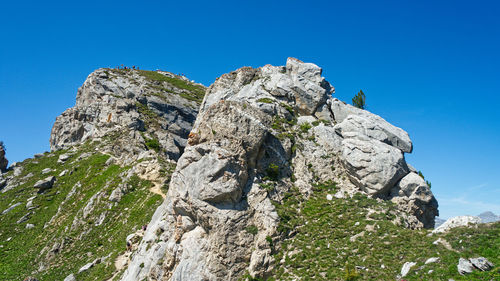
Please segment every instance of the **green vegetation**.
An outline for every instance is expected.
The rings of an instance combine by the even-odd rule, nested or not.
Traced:
[[[125,239],[127,235],[134,232],[149,221],[154,211],[162,200],[160,196],[149,191],[152,184],[133,175],[128,180],[125,176],[130,168],[105,164],[109,156],[95,152],[95,145],[85,144],[63,164],[57,163],[58,156],[69,151],[57,151],[36,159],[28,159],[22,162],[23,172],[18,178],[22,178],[30,174],[34,175],[22,181],[23,183],[4,193],[0,193],[0,210],[4,210],[15,203],[22,203],[4,215],[0,215],[0,275],[2,280],[21,280],[30,275],[42,280],[62,280],[72,272],[78,280],[105,280],[111,277],[115,270],[114,260],[125,251]],[[49,175],[55,175],[57,180],[54,186],[43,194],[37,194],[33,186],[36,181]],[[112,202],[107,199],[113,190],[121,184],[125,184],[126,188],[119,202]],[[87,271],[77,274],[80,267],[98,258],[109,257]],[[27,199],[37,195],[32,201],[34,209],[26,208]],[[40,170],[51,167],[52,172],[42,175]],[[65,176],[58,176],[64,169],[69,171]],[[34,228],[26,228],[26,224],[33,224]],[[82,210],[86,207],[87,213],[84,215]],[[26,216],[26,221],[19,220]],[[37,273],[43,264],[43,269]],[[81,156],[85,157],[76,161]]]
[[[5,151],[6,151],[6,148],[3,141],[0,141],[0,148]]]
[[[309,130],[310,129],[312,128],[311,124],[307,122],[305,122],[301,124],[300,127],[300,131],[303,133],[307,133]]]
[[[285,103],[281,103],[280,105],[286,109],[292,116],[295,116],[295,112],[293,108],[289,105]]]
[[[145,144],[148,149],[151,149],[157,152],[160,152],[161,150],[161,146],[158,139],[153,136],[153,138],[148,138],[144,136],[144,134],[143,133],[143,137],[145,140]]]
[[[347,262],[346,262],[344,270],[344,280],[349,281],[353,281],[358,279],[359,277],[359,275],[355,268],[350,264]]]
[[[273,103],[274,101],[273,99],[269,98],[261,98],[257,100],[257,102],[264,103]]]
[[[280,171],[279,166],[271,162],[266,170],[266,177],[269,179],[274,181],[278,180],[279,175]]]
[[[357,95],[356,95],[352,98],[352,102],[353,106],[354,106],[361,109],[365,109],[366,103],[366,97],[362,90],[360,90]]]
[[[260,186],[262,188],[269,192],[273,191],[275,188],[275,187],[274,183],[270,182],[271,183],[261,183]]]
[[[256,235],[258,232],[258,228],[254,225],[250,225],[246,227],[245,230],[249,233],[253,235]]]
[[[275,261],[285,260],[283,264],[278,264],[271,280],[354,280],[358,278],[364,280],[394,280],[399,273],[403,264],[409,261],[417,262],[405,280],[447,280],[451,278],[458,280],[500,280],[500,257],[497,252],[500,247],[500,223],[480,225],[476,228],[458,228],[445,235],[428,236],[428,230],[412,230],[396,225],[392,222],[396,219],[394,205],[387,201],[378,202],[361,194],[356,194],[352,198],[327,200],[325,195],[337,192],[334,182],[314,186],[314,193],[306,200],[296,187],[283,196],[283,201],[275,204],[280,220],[278,231],[284,240],[275,254]],[[458,274],[456,266],[460,257],[468,258],[484,256],[497,266],[487,273],[477,271],[470,275],[462,276]],[[440,237],[446,239],[457,252],[448,250],[441,245],[431,244]],[[440,257],[440,262],[423,265],[429,257]],[[356,270],[355,266],[359,266],[364,269]]]
[[[138,70],[139,74],[152,81],[162,82],[166,82],[174,87],[185,91],[178,93],[182,97],[195,102],[201,103],[204,97],[205,93],[205,89],[204,87],[190,82],[183,79],[170,77],[154,71]]]
[[[149,127],[154,128],[159,128],[160,124],[158,122],[158,115],[154,112],[146,105],[139,102],[136,102],[136,107],[138,111],[142,116],[144,120],[144,122],[147,128]]]
[[[429,187],[430,189],[431,187],[431,182],[427,180],[425,180],[425,178],[422,172],[420,171],[418,171],[418,175],[424,179],[426,183]]]

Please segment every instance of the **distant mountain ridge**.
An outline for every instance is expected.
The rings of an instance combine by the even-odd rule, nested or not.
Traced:
[[[499,215],[495,215],[493,212],[489,211],[485,211],[477,216],[480,220],[481,222],[479,223],[488,223],[500,221],[500,217]],[[434,228],[437,228],[447,221],[447,220],[436,217],[435,220],[435,224]]]

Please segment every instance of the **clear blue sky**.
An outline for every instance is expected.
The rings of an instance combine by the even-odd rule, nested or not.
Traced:
[[[500,40],[499,1],[238,1],[2,1],[0,13],[0,139],[6,143],[9,161],[18,161],[49,149],[50,131],[56,116],[74,104],[77,89],[93,69],[121,65],[136,65],[144,69],[162,69],[185,75],[208,86],[220,75],[242,66],[283,65],[289,56],[315,63],[324,68],[324,75],[336,88],[336,97],[348,101],[360,88],[366,93],[368,109],[409,132],[414,144],[414,152],[406,158],[432,182],[432,188],[440,204],[441,217],[478,213],[487,210],[500,213]]]

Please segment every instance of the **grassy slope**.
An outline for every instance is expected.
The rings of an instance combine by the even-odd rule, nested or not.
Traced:
[[[35,276],[41,280],[61,280],[73,272],[78,280],[103,280],[110,277],[115,269],[113,264],[116,257],[125,251],[125,239],[127,235],[134,232],[149,221],[154,211],[161,201],[161,196],[152,193],[148,190],[151,183],[132,176],[128,181],[130,190],[119,203],[110,204],[109,195],[122,181],[121,174],[130,168],[113,165],[106,166],[105,163],[109,156],[98,153],[90,146],[84,146],[64,164],[57,164],[58,157],[63,151],[50,154],[38,159],[27,159],[22,163],[24,170],[20,178],[30,173],[34,174],[25,183],[5,193],[0,193],[0,210],[4,210],[14,203],[20,202],[21,204],[8,213],[0,216],[0,280],[21,280],[30,275]],[[25,206],[28,198],[36,194],[33,184],[38,180],[54,174],[58,179],[53,188],[33,200],[34,205],[38,206],[27,221],[19,224],[15,222],[29,212]],[[82,210],[97,192],[103,192],[101,200],[96,200],[95,207],[86,219],[82,219]],[[106,261],[81,274],[76,274],[79,268],[95,259],[112,254]],[[64,241],[64,247],[50,259],[47,255],[54,243]],[[76,215],[84,222],[72,230],[71,227]],[[73,161],[85,151],[91,152],[91,156],[78,161]],[[98,226],[94,224],[102,213],[107,213],[104,222]],[[73,195],[65,199],[78,181],[81,185]],[[41,175],[41,170],[48,167],[55,170],[47,175]],[[73,172],[63,177],[56,176],[65,169]],[[39,273],[35,272],[42,262],[48,267]],[[44,230],[44,224],[48,223],[57,212],[58,216]],[[25,229],[27,223],[36,225],[31,229]],[[11,241],[5,241],[10,237]]]
[[[379,202],[359,194],[352,198],[327,200],[326,195],[335,193],[335,184],[316,185],[314,194],[306,200],[296,191],[289,192],[283,204],[275,204],[281,218],[280,231],[286,239],[276,253],[275,257],[279,264],[272,279],[282,280],[353,280],[357,279],[384,280],[395,280],[405,262],[417,262],[404,280],[447,280],[451,278],[458,280],[500,280],[500,223],[484,225],[474,228],[458,228],[448,234],[428,236],[429,230],[409,230],[393,224],[393,206],[388,202]],[[456,270],[459,257],[470,258],[479,256],[486,257],[497,266],[489,272],[477,272],[467,276],[460,276]],[[445,238],[457,252],[447,250],[443,246],[431,244],[439,237]],[[440,257],[440,262],[423,265],[429,257]],[[350,238],[364,231],[364,235],[352,242]],[[364,266],[367,270],[355,270],[353,266]],[[368,216],[368,209],[377,210]],[[346,272],[346,267],[351,272],[351,279]],[[373,227],[373,231],[366,231],[367,226]],[[434,270],[429,275],[429,270]],[[283,258],[283,264],[279,263]],[[381,268],[382,263],[385,268]]]
[[[162,82],[166,82],[175,87],[182,90],[186,90],[178,93],[179,95],[188,100],[198,102],[196,103],[201,103],[204,97],[205,93],[205,88],[199,85],[197,85],[179,78],[173,78],[154,71],[138,70],[141,75],[152,81]],[[160,87],[157,89],[169,92],[167,89]]]

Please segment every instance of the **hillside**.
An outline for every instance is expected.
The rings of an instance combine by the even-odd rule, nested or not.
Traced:
[[[55,122],[50,141],[52,151],[12,165],[0,180],[5,182],[0,192],[0,276],[5,280],[22,280],[29,275],[41,280],[353,280],[400,280],[402,267],[413,263],[404,280],[471,280],[494,280],[500,278],[500,222],[455,228],[443,233],[431,233],[438,210],[438,204],[425,180],[405,160],[404,154],[413,152],[413,145],[407,133],[374,114],[351,106],[333,97],[334,87],[321,76],[322,70],[316,65],[289,58],[285,66],[244,67],[220,77],[208,88],[168,72],[127,69],[98,69],[90,75],[78,92],[75,106],[62,113]],[[495,265],[490,271],[474,270],[470,275],[460,275],[457,269],[458,259],[484,257]]]

